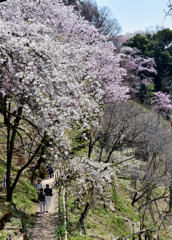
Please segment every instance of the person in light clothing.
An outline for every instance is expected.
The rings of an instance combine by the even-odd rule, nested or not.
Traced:
[[[41,216],[43,217],[45,212],[45,193],[43,192],[43,188],[38,189],[41,191],[38,193],[38,200],[40,207],[41,212]]]
[[[53,192],[51,188],[50,189],[49,184],[46,184],[46,188],[44,189],[45,197],[46,207],[47,213],[50,209],[51,201],[51,197],[53,196]]]
[[[37,193],[39,193],[41,188],[43,188],[43,183],[42,185],[40,178],[39,180],[38,178],[37,183],[35,186],[35,190],[36,188]]]

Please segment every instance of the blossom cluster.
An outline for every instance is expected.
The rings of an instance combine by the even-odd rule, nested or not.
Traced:
[[[127,98],[128,88],[122,85],[122,80],[126,72],[120,65],[121,59],[121,55],[115,53],[114,45],[108,41],[108,37],[101,35],[96,28],[82,18],[72,7],[68,7],[54,0],[42,0],[39,2],[32,0],[11,0],[1,4],[0,17],[1,32],[0,41],[0,48],[1,80],[0,93],[6,97],[7,101],[12,102],[13,110],[17,111],[18,108],[22,108],[22,119],[25,120],[37,129],[41,137],[46,136],[51,140],[48,151],[50,158],[56,161],[62,159],[66,161],[71,144],[67,134],[75,124],[88,129],[97,124],[97,118],[101,113],[101,106],[104,101],[120,101]],[[71,160],[70,169],[75,172],[75,165],[82,176],[85,174],[85,182],[82,186],[86,191],[92,184],[96,187],[97,191],[103,192],[105,188],[105,184],[110,176],[103,170],[101,173],[101,164],[97,165],[97,170],[94,169],[97,164],[83,158]],[[80,177],[77,182],[81,182]]]

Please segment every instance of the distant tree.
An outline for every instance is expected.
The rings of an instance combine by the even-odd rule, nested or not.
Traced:
[[[165,10],[165,15],[166,13],[165,17],[170,16],[172,16],[172,4],[171,0],[167,0],[170,2],[167,4],[169,10],[166,12]]]
[[[155,68],[155,62],[153,58],[143,57],[140,55],[140,51],[138,49],[134,48],[124,47],[122,50],[123,54],[124,52],[125,54],[122,61],[121,60],[121,65],[127,70],[127,74],[124,77],[124,82],[129,86],[130,92],[131,97],[136,100],[148,105],[150,104],[153,96],[154,87],[153,80],[153,76],[157,75]]]
[[[129,148],[136,149],[142,149],[138,151],[140,152],[146,150],[147,143],[149,145],[148,139],[154,131],[156,132],[156,124],[158,124],[158,116],[154,113],[149,112],[145,109],[136,103],[132,101],[126,101],[128,102],[117,103],[119,104],[111,103],[106,104],[106,108],[104,112],[99,121],[100,127],[96,127],[93,132],[87,133],[87,137],[89,141],[89,157],[91,157],[92,152],[96,151],[96,147],[98,146],[97,160],[101,162],[115,162],[115,157],[113,157],[114,152],[120,151],[121,147],[125,149]],[[142,160],[145,161],[147,160],[146,154]],[[154,123],[150,123],[151,118],[155,118],[156,119],[151,121]],[[152,124],[155,125],[151,131]],[[143,147],[145,143],[145,149]],[[154,143],[149,142],[153,145]],[[150,136],[148,135],[150,131]]]
[[[161,91],[166,92],[171,94],[172,92],[172,69],[171,65],[172,59],[172,30],[168,29],[164,29],[154,34],[147,34],[143,36],[144,35],[138,34],[136,35],[132,38],[128,40],[124,43],[125,46],[129,46],[133,48],[138,48],[136,49],[140,50],[140,54],[143,58],[144,57],[154,58],[156,64],[156,68],[157,74],[154,78],[155,88],[156,91]]]
[[[110,37],[118,35],[121,31],[121,27],[118,22],[116,18],[114,17],[109,8],[104,6],[105,7],[100,8],[99,13],[100,11],[100,16],[99,21],[97,27],[97,28],[101,30],[99,31],[105,35],[108,35]]]
[[[114,35],[116,36],[112,36],[110,39],[110,40],[114,45],[116,49],[114,50],[118,53],[119,53],[123,51],[123,43],[126,42],[127,39],[126,38],[124,35]]]
[[[140,34],[144,36],[145,35],[145,31],[143,30],[137,30],[133,32],[126,32],[124,36],[125,36],[126,40],[130,39],[135,36],[135,35]]]
[[[170,99],[170,95],[159,91],[160,92],[155,93],[155,97],[154,95],[152,103],[154,105],[154,109],[155,109],[160,113],[165,116],[171,118],[172,104]]]
[[[163,202],[165,207],[167,206],[166,202],[169,198],[169,187],[171,183],[171,149],[172,137],[170,124],[162,119],[163,118],[153,111],[149,111],[131,101],[118,104],[107,104],[106,108],[99,122],[102,126],[96,129],[91,135],[87,134],[88,139],[90,140],[89,147],[90,152],[94,152],[96,159],[102,163],[109,163],[115,166],[114,170],[118,179],[131,180],[131,188],[127,187],[132,199],[132,205],[138,209],[141,218],[145,223],[146,212],[150,215],[154,223],[158,223],[153,227],[156,232],[165,222],[166,213],[161,213],[159,202]],[[157,192],[160,186],[164,190],[159,193]],[[125,158],[125,154],[131,155]]]
[[[170,125],[161,118],[155,115],[154,114],[154,119],[149,117],[149,130],[144,133],[138,137],[138,146],[136,150],[136,158],[142,160],[146,163],[141,167],[142,171],[142,174],[132,173],[132,177],[135,178],[135,182],[133,185],[135,192],[132,198],[132,205],[138,206],[138,210],[144,222],[146,217],[146,212],[150,212],[149,213],[154,223],[154,229],[157,230],[161,229],[164,227],[163,225],[168,214],[168,207],[165,203],[169,201],[169,187],[171,184],[171,145],[172,137],[170,129],[171,129]],[[160,200],[164,202],[164,207],[162,212],[160,209],[159,204]],[[164,188],[162,192],[156,195],[158,187]],[[158,216],[156,215],[158,211]]]
[[[90,0],[86,0],[84,1],[83,1],[81,9],[81,14],[85,19],[86,20],[90,22],[98,29],[99,29],[99,32],[110,37],[112,37],[118,35],[121,31],[121,27],[118,22],[116,18],[114,17],[109,8],[104,6],[99,9],[97,3]]]
[[[85,19],[86,20],[93,24],[95,27],[97,24],[97,22],[100,16],[100,15],[97,3],[94,1],[89,0],[87,1],[83,1],[82,4],[81,10],[81,14]]]
[[[150,25],[150,26],[146,28],[145,34],[142,35],[149,34],[155,34],[164,29],[166,28],[162,25],[155,24],[157,25],[155,26]]]

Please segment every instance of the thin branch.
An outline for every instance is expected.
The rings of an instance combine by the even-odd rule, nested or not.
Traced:
[[[148,232],[149,231],[151,230],[149,229],[145,230],[142,230],[134,233],[122,239],[125,240],[126,240],[131,237],[135,235],[136,235]],[[154,237],[153,239],[155,239]],[[151,235],[151,237],[152,237],[152,236]]]

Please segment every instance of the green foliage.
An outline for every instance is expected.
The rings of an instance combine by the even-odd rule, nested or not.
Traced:
[[[83,134],[88,134],[87,131],[87,129],[82,129],[82,131],[80,130],[80,126],[73,126],[73,128],[71,132],[69,134],[70,137],[72,142],[72,148],[70,152],[70,155],[74,156],[75,155],[87,155],[87,152],[88,140],[83,137]]]
[[[150,106],[152,99],[152,98],[154,95],[155,85],[153,81],[152,83],[148,85],[142,84],[141,85],[139,91],[137,95],[141,101],[141,102],[147,104],[145,105]]]
[[[5,239],[9,236],[5,233],[1,235],[0,234],[1,239]]]
[[[140,51],[140,55],[144,57],[148,57],[153,58],[155,59],[156,65],[157,74],[154,78],[155,88],[156,91],[160,91],[160,90],[171,94],[172,86],[172,48],[171,44],[172,40],[172,30],[168,29],[164,29],[152,35],[150,34],[143,35],[139,34],[135,35],[134,37],[128,40],[124,44],[124,46],[128,46],[134,48],[138,48]]]
[[[124,46],[128,46],[133,48],[137,48],[141,51],[144,56],[146,56],[148,51],[148,43],[149,43],[147,38],[144,36],[140,34],[135,35],[133,38],[132,38],[128,40],[126,40],[128,41],[124,43]]]
[[[63,225],[62,225],[60,229],[60,234],[61,237],[65,237],[65,232],[66,230]],[[58,236],[59,230],[59,229],[56,229],[55,231],[55,235]]]

